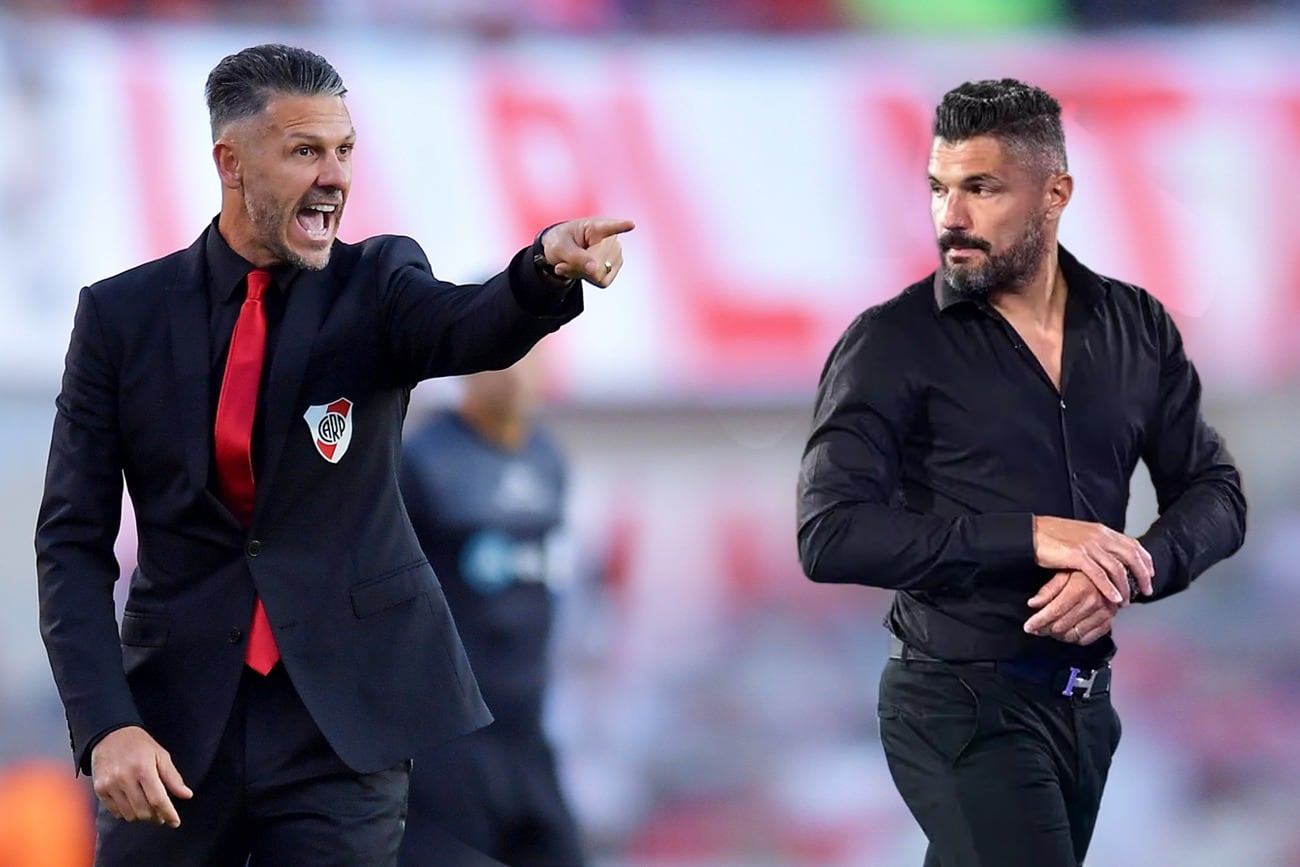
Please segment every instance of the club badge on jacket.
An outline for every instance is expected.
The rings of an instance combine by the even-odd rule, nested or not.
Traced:
[[[310,429],[314,444],[319,454],[330,463],[337,463],[347,451],[352,436],[351,414],[352,404],[350,400],[341,397],[327,404],[310,406],[304,414],[304,419]]]

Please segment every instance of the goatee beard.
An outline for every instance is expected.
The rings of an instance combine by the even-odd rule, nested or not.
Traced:
[[[319,258],[307,259],[280,241],[280,228],[282,224],[278,205],[275,201],[245,192],[246,211],[250,221],[257,231],[261,241],[279,260],[299,269],[317,271],[322,270],[328,265],[331,249],[326,249]],[[288,217],[293,220],[293,213]]]
[[[942,276],[946,283],[961,297],[979,300],[985,300],[997,294],[1020,291],[1039,268],[1047,244],[1040,215],[1032,214],[1021,237],[1004,252],[997,254],[991,253],[991,245],[983,239],[960,232],[946,232],[938,238]],[[968,247],[984,250],[986,259],[983,264],[976,266],[950,266],[943,253],[954,247]]]

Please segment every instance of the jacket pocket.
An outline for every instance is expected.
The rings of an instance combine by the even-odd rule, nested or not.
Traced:
[[[420,560],[353,588],[350,593],[352,607],[356,618],[366,618],[415,598],[426,587],[422,577],[427,569],[427,560]]]
[[[166,615],[142,613],[128,610],[124,612],[120,631],[121,643],[128,646],[161,647],[166,643],[170,627],[170,618]]]

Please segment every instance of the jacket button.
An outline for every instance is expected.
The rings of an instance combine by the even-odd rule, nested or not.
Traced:
[[[238,644],[242,641],[243,633],[240,628],[232,628],[228,634],[228,642],[231,644]]]
[[[248,540],[246,547],[246,552],[249,557],[256,557],[262,552],[262,543],[256,539]]]

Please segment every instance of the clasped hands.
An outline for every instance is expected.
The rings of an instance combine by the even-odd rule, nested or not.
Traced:
[[[1055,570],[1056,574],[1027,601],[1037,611],[1023,624],[1026,633],[1052,637],[1064,642],[1087,645],[1107,634],[1118,611],[1131,602],[1130,574],[1139,592],[1149,596],[1153,591],[1154,564],[1148,552],[1135,540],[1101,524],[1047,516],[1034,516],[1033,532],[1035,559],[1039,566]]]

